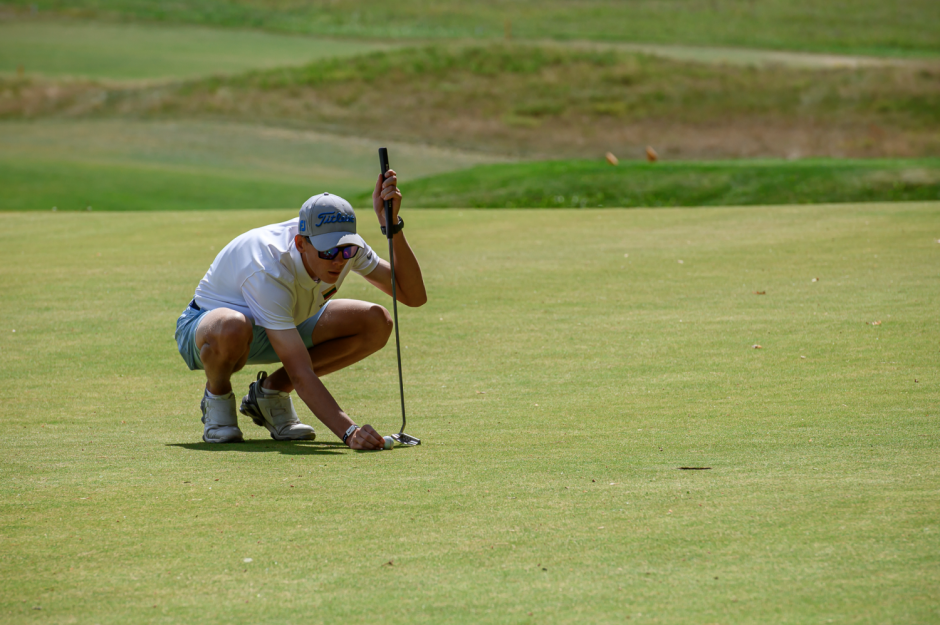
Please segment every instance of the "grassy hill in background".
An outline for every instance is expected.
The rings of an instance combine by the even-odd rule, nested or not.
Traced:
[[[390,3],[373,0],[351,0],[340,3],[322,1],[299,3],[293,0],[206,0],[172,4],[161,0],[49,0],[38,5],[42,13],[123,20],[137,20],[262,29],[289,32],[388,39],[468,38],[485,39],[505,38],[508,31],[514,39],[577,39],[714,46],[730,46],[896,56],[940,56],[940,4],[932,0],[908,0],[903,3],[886,3],[879,0],[846,0],[823,2],[812,0],[643,0],[517,0],[510,3],[491,0],[476,2],[406,0]],[[5,6],[29,15],[34,0],[7,0]]]
[[[610,149],[622,157],[639,156],[649,143],[667,158],[838,156],[920,157],[940,153],[940,69],[913,67],[875,67],[848,69],[762,68],[706,65],[615,51],[569,49],[551,45],[491,44],[410,48],[321,61],[312,64],[153,86],[119,86],[77,81],[50,85],[40,79],[0,79],[0,119],[38,119],[44,117],[120,117],[168,119],[220,119],[321,130],[361,137],[438,145],[539,159],[601,156]]]
[[[21,70],[30,75],[86,77],[119,80],[191,78],[213,74],[241,72],[250,69],[304,64],[323,57],[352,55],[388,46],[379,43],[293,36],[246,30],[232,30],[187,26],[157,26],[146,24],[116,24],[72,21],[0,20],[0,73],[12,74]]]
[[[395,47],[384,40],[330,41],[317,37],[173,24],[116,23],[45,18],[45,3],[39,17],[0,19],[0,114],[4,141],[0,145],[0,209],[33,210],[126,210],[296,206],[306,195],[329,188],[367,206],[377,145],[389,144],[413,206],[459,207],[742,204],[937,199],[937,160],[923,159],[940,153],[940,66],[920,61],[836,68],[714,63],[655,57],[596,43],[506,42],[480,31],[478,39]],[[78,4],[64,13],[124,19],[157,19],[153,3],[127,1]],[[165,23],[181,11],[215,17],[254,10],[255,4],[209,2],[192,6],[165,5]],[[805,157],[900,157],[913,160],[871,162],[826,160],[790,161]],[[581,5],[572,23],[591,25],[591,10],[616,11],[615,5]],[[634,162],[652,144],[665,160],[654,167]],[[466,167],[521,158],[536,161],[453,173]],[[445,3],[427,14],[431,20],[466,9]],[[609,149],[625,161],[613,170],[599,160]],[[301,9],[273,1],[269,18]],[[776,158],[758,163],[713,161],[728,158]],[[869,31],[846,21],[856,35]],[[478,17],[496,9],[480,4]],[[690,1],[684,10],[705,9]],[[231,26],[263,26],[249,21]]]

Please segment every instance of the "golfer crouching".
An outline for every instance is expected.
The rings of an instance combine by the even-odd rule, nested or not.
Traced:
[[[261,371],[242,400],[238,411],[269,431],[274,440],[314,440],[314,428],[299,421],[289,394],[293,389],[322,423],[353,449],[381,449],[385,441],[370,425],[355,425],[320,381],[320,377],[356,363],[385,346],[393,328],[391,315],[384,307],[360,301],[334,298],[350,271],[354,271],[383,292],[391,296],[391,268],[357,234],[356,214],[348,201],[325,192],[304,202],[298,218],[245,232],[222,249],[198,285],[193,300],[178,319],[175,335],[180,353],[190,370],[204,369],[208,382],[200,405],[206,443],[242,442],[230,377],[246,365],[277,363],[284,365],[269,375]],[[373,194],[373,206],[384,235],[386,227],[383,200],[392,200],[394,258],[398,301],[409,306],[421,306],[428,300],[419,263],[401,231],[405,223],[399,216],[401,197],[394,170],[378,177]]]

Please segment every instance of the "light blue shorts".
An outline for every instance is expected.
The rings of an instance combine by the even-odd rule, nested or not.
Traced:
[[[188,305],[177,321],[175,336],[180,354],[190,370],[200,370],[204,369],[196,343],[195,336],[199,321],[203,315],[209,311],[196,309]],[[262,364],[279,363],[280,359],[273,348],[263,327],[253,324],[253,339],[247,364]],[[312,333],[320,317],[330,302],[326,302],[315,315],[302,322],[297,328],[308,350],[313,346]]]

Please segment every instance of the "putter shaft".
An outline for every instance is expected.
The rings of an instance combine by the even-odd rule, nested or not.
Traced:
[[[420,444],[420,440],[403,433],[406,425],[406,414],[404,397],[400,342],[397,312],[397,294],[393,243],[392,222],[392,212],[393,204],[391,200],[384,200],[384,207],[386,222],[386,232],[389,248],[389,261],[391,268],[391,282],[393,306],[393,312],[396,346],[402,420],[402,424],[399,434],[395,437],[401,444],[415,445]],[[379,154],[381,170],[383,177],[389,168],[387,148],[379,148]],[[403,439],[407,439],[414,442],[407,442]]]
[[[400,342],[397,313],[397,302],[396,283],[394,267],[394,255],[392,237],[388,236],[389,250],[389,255],[391,267],[391,276],[393,307],[394,326],[395,332],[399,382],[402,419],[402,425],[400,431],[402,434],[406,424],[406,418],[401,360]],[[391,202],[386,201],[386,208],[387,224],[391,223],[389,218],[391,210],[390,207]]]

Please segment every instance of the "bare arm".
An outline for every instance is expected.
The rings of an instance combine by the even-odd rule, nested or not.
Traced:
[[[341,439],[353,422],[341,408],[314,372],[309,354],[297,329],[285,330],[276,330],[266,329],[267,336],[286,370],[297,393],[318,419],[337,436]],[[369,425],[363,425],[351,436],[347,439],[347,444],[354,449],[381,449],[385,445],[382,437]]]
[[[397,233],[393,239],[396,281],[397,285],[396,294],[398,301],[405,305],[413,307],[421,306],[427,302],[427,296],[420,268],[402,233]],[[379,264],[372,272],[363,277],[387,295],[391,296],[391,266],[385,259],[380,259]],[[398,248],[403,248],[408,251],[408,256],[400,252]]]
[[[394,235],[392,241],[394,254],[397,300],[405,305],[413,307],[421,306],[427,302],[427,295],[420,266],[402,231]],[[373,194],[373,204],[380,226],[385,226],[384,200],[392,200],[393,204],[392,217],[393,223],[397,223],[402,196],[397,186],[397,176],[393,170],[389,170],[383,177],[380,173]],[[391,283],[391,267],[388,261],[380,260],[380,264],[369,274],[365,276],[366,280],[390,296],[392,292]]]

